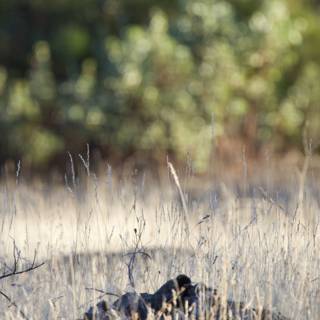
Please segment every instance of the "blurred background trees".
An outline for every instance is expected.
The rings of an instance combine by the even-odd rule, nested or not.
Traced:
[[[320,3],[315,0],[146,0],[48,0],[1,0],[0,8],[0,162],[19,159],[35,168],[46,168],[58,165],[60,160],[65,158],[66,151],[80,153],[88,143],[105,157],[123,160],[141,155],[151,161],[164,161],[167,154],[181,161],[189,153],[197,169],[204,170],[213,154],[213,141],[231,138],[246,146],[252,156],[258,156],[266,145],[271,146],[275,152],[285,152],[293,148],[302,149],[304,131],[315,145],[320,141]]]

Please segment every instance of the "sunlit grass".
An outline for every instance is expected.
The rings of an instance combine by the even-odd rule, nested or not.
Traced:
[[[287,185],[286,196],[274,197],[274,190],[264,190],[260,185],[254,186],[258,193],[241,198],[233,189],[218,182],[212,182],[210,188],[196,186],[205,197],[197,199],[188,194],[184,183],[182,189],[186,204],[185,209],[181,204],[181,194],[175,191],[176,183],[168,181],[165,189],[139,182],[126,181],[110,183],[106,177],[91,175],[80,181],[71,182],[66,186],[51,186],[39,183],[28,184],[3,181],[0,191],[0,219],[1,235],[0,242],[1,262],[12,263],[13,240],[24,258],[32,259],[36,249],[39,261],[46,261],[46,265],[35,271],[2,281],[1,287],[31,319],[77,319],[102,295],[93,288],[119,294],[131,289],[128,276],[129,253],[135,248],[146,253],[151,257],[140,255],[133,269],[136,291],[141,292],[153,292],[165,281],[181,273],[187,274],[195,281],[202,281],[218,289],[221,294],[238,301],[245,301],[253,306],[267,305],[294,319],[318,319],[320,294],[319,289],[320,252],[319,237],[319,207],[314,197],[309,194],[308,183],[303,179],[304,188],[299,188],[299,179],[296,185]],[[0,296],[0,319],[19,319],[19,312]],[[114,296],[103,296],[108,300],[114,300]],[[313,195],[320,191],[312,189]],[[141,241],[136,238],[140,232]]]

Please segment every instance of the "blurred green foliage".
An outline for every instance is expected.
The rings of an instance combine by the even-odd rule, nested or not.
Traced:
[[[259,146],[267,143],[282,151],[292,147],[301,148],[302,132],[307,130],[310,138],[317,143],[320,138],[320,33],[319,5],[318,1],[262,0],[107,0],[83,1],[1,0],[0,8],[0,160],[21,159],[36,166],[50,166],[68,150],[79,153],[87,142],[109,156],[115,154],[123,159],[139,152],[149,159],[164,159],[167,152],[181,160],[189,152],[199,170],[205,168],[210,158],[214,136],[234,136],[259,150]]]

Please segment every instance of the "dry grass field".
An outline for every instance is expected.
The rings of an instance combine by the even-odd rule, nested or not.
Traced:
[[[23,314],[28,319],[80,319],[88,308],[101,299],[114,301],[117,297],[104,293],[120,294],[132,290],[132,279],[137,292],[153,292],[165,281],[182,273],[189,275],[193,281],[202,281],[217,289],[222,296],[254,306],[265,305],[282,313],[291,319],[319,319],[320,309],[320,247],[319,212],[320,186],[313,174],[308,174],[306,168],[279,183],[279,175],[270,173],[263,183],[249,182],[243,187],[216,181],[197,186],[197,192],[189,192],[183,176],[180,182],[174,172],[169,172],[166,187],[157,187],[142,179],[117,181],[111,172],[104,176],[91,174],[80,180],[71,178],[65,186],[58,186],[37,182],[29,184],[11,179],[3,180],[0,187],[0,274],[7,272],[14,263],[14,256],[19,256],[18,266],[19,270],[29,265],[37,251],[36,263],[46,262],[36,270],[0,280],[0,290],[8,295],[12,302],[0,295],[0,319],[23,319]],[[132,261],[133,251],[136,259]]]

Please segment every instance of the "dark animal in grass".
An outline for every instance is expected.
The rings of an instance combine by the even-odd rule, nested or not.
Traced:
[[[157,290],[154,294],[144,293],[140,294],[136,293],[127,293],[123,295],[113,303],[111,307],[108,307],[105,301],[99,302],[94,308],[92,307],[86,312],[85,317],[86,320],[90,320],[94,319],[99,320],[107,320],[111,319],[110,311],[116,311],[118,314],[127,318],[135,318],[137,317],[142,320],[148,319],[147,318],[150,313],[156,314],[160,311],[167,314],[168,312],[173,310],[173,308],[169,308],[169,305],[172,305],[174,298],[174,293],[176,293],[176,297],[179,297],[179,293],[186,290],[187,286],[191,285],[191,279],[184,275],[179,275],[176,279],[172,279],[168,281]],[[179,303],[175,306],[178,312]]]
[[[139,294],[135,293],[127,293],[123,295],[118,299],[118,300],[113,303],[113,308],[120,312],[121,315],[127,318],[132,319],[137,319],[146,320],[150,314],[150,311],[145,300]]]
[[[182,292],[186,290],[187,287],[191,285],[191,280],[188,276],[181,274],[175,279],[171,279],[164,284],[153,294],[145,293],[140,294],[156,313],[159,311],[168,303],[177,303],[177,307],[179,307],[179,298]],[[175,296],[175,294],[177,298],[174,302]]]
[[[118,318],[137,319],[146,320],[149,316],[154,316],[158,319],[165,319],[172,318],[181,320],[185,318],[185,314],[194,319],[209,319],[218,320],[222,319],[231,320],[290,320],[278,312],[274,312],[264,308],[261,310],[246,306],[243,302],[238,303],[232,300],[225,300],[217,294],[217,290],[209,287],[202,283],[192,284],[191,279],[185,275],[179,275],[177,278],[169,280],[163,285],[154,294],[146,293],[127,293],[123,295],[112,304],[109,309],[104,301],[97,304],[96,308],[91,307],[85,315],[85,320],[109,320]]]
[[[191,279],[184,275],[179,275],[176,279],[172,279],[168,281],[157,290],[154,294],[144,293],[140,294],[136,293],[127,293],[123,295],[112,304],[111,308],[108,307],[105,301],[99,302],[94,309],[92,306],[85,314],[85,320],[90,320],[94,319],[99,320],[108,320],[111,318],[110,313],[113,310],[117,312],[122,316],[129,318],[138,318],[142,320],[146,320],[150,313],[155,314],[162,310],[163,313],[167,313],[174,309],[169,307],[172,303],[174,299],[174,293],[177,292],[176,296],[179,297],[179,293],[185,290],[187,286],[191,285]],[[179,305],[176,305],[177,312]]]
[[[110,320],[114,318],[113,316],[114,314],[110,308],[108,307],[107,303],[103,300],[104,301],[100,301],[95,307],[90,307],[88,311],[86,312],[84,316],[84,320],[94,320],[92,319],[99,320]]]

